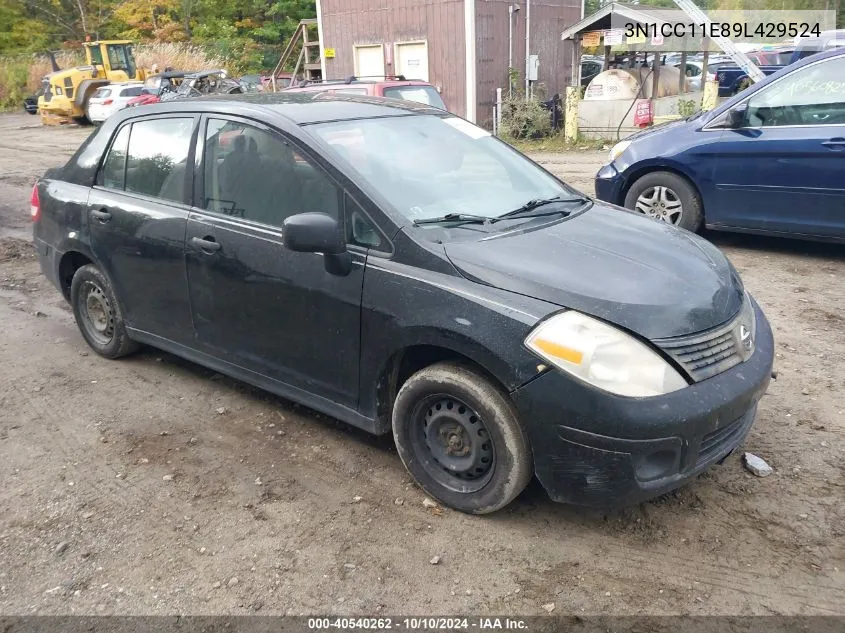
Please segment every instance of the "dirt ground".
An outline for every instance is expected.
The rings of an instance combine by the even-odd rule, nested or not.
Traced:
[[[29,194],[36,175],[64,160],[91,130],[83,128],[41,129],[35,116],[0,115],[0,512],[0,614],[221,614],[225,613],[458,614],[546,614],[543,606],[554,602],[556,614],[845,614],[845,284],[845,247],[742,236],[709,235],[731,258],[771,320],[776,335],[778,379],[772,383],[744,448],[767,459],[776,472],[764,480],[745,471],[737,454],[678,492],[628,510],[608,514],[550,503],[536,482],[510,507],[494,516],[476,517],[424,508],[422,492],[411,483],[389,439],[377,438],[151,348],[123,361],[106,361],[89,352],[62,297],[41,275],[29,245]],[[538,160],[586,192],[605,153],[577,152],[537,156]]]

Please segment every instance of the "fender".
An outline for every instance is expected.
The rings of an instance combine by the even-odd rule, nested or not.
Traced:
[[[111,82],[107,79],[86,79],[79,84],[74,95],[74,106],[83,108],[93,90],[109,84]]]

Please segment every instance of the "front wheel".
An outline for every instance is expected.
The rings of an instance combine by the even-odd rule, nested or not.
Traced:
[[[698,192],[686,179],[674,173],[665,171],[659,171],[646,174],[635,181],[628,191],[625,200],[625,207],[636,211],[650,218],[680,227],[694,232],[700,229],[703,219],[702,205]]]
[[[532,475],[533,467],[528,440],[518,421],[514,408],[506,393],[476,371],[458,363],[442,362],[420,370],[406,381],[397,395],[392,416],[394,437],[399,454],[406,468],[422,488],[445,505],[466,513],[484,514],[496,511],[509,503],[526,487]]]
[[[126,331],[120,306],[109,281],[96,266],[89,264],[78,269],[73,276],[70,295],[72,307],[77,324],[85,340],[93,350],[103,357],[114,359],[130,354],[138,348],[138,344],[130,339]]]

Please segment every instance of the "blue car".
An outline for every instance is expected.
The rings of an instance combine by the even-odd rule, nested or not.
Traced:
[[[687,119],[653,127],[616,144],[610,152],[609,161],[596,175],[595,187],[598,199],[635,210],[648,216],[695,232],[703,226],[711,229],[779,235],[822,240],[845,241],[845,50],[840,49],[813,55],[770,76],[710,112],[699,113]]]

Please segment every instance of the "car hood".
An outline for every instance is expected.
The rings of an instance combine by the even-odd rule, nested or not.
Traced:
[[[718,326],[731,318],[740,310],[744,292],[738,274],[723,254],[709,242],[689,232],[613,207],[597,204],[587,211],[564,221],[538,228],[499,233],[477,241],[445,243],[446,254],[462,275],[474,281],[574,309],[618,325],[651,340],[686,335]]]

